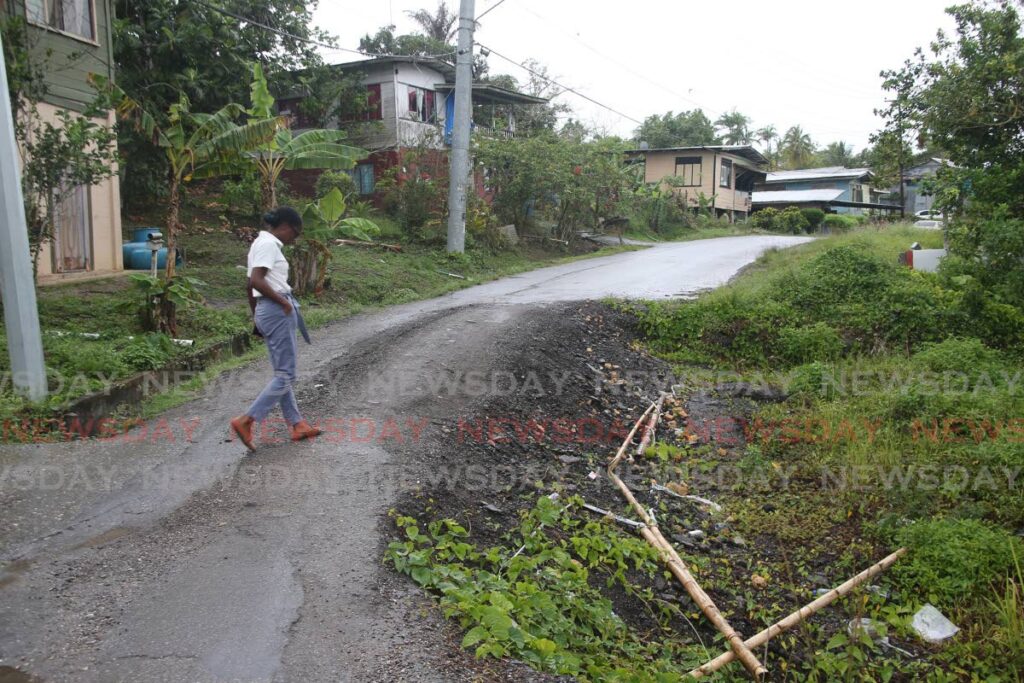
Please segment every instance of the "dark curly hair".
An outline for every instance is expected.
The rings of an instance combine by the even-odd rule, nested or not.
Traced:
[[[264,214],[263,219],[266,224],[273,228],[276,228],[283,224],[287,225],[293,228],[297,235],[301,233],[303,225],[302,219],[299,213],[293,208],[289,206],[279,206]]]

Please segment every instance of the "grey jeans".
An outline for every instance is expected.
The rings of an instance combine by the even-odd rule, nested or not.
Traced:
[[[255,400],[246,414],[258,421],[263,420],[276,405],[280,404],[284,418],[289,425],[294,425],[302,420],[293,391],[293,385],[296,378],[297,352],[298,302],[290,300],[294,308],[291,315],[285,315],[284,310],[280,305],[266,297],[260,297],[257,302],[254,318],[256,326],[265,340],[274,372],[274,376]]]

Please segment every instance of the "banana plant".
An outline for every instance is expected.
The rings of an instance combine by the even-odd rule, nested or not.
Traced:
[[[266,117],[248,120],[244,124],[236,121],[247,112],[240,104],[232,103],[211,114],[193,112],[188,98],[183,92],[177,101],[159,115],[146,109],[144,105],[128,95],[115,84],[102,76],[92,75],[94,85],[113,99],[115,111],[120,119],[128,121],[166,153],[168,177],[168,214],[165,240],[168,251],[165,279],[170,280],[175,274],[177,237],[181,228],[180,213],[182,184],[194,178],[214,176],[227,170],[229,160],[268,143],[286,123],[284,117]]]
[[[255,148],[271,139],[276,131],[284,125],[284,118],[276,117],[250,120],[241,124],[235,122],[247,112],[240,104],[231,103],[212,114],[193,112],[188,98],[182,93],[177,101],[165,112],[155,113],[127,94],[115,84],[102,76],[92,75],[90,80],[100,92],[110,98],[118,118],[129,122],[150,139],[151,143],[164,151],[167,160],[168,208],[165,242],[167,249],[166,269],[158,290],[146,294],[146,306],[154,328],[176,334],[180,289],[191,285],[189,278],[176,277],[177,239],[182,226],[180,216],[182,185],[200,174],[208,177],[225,166],[225,160]]]
[[[347,208],[343,193],[335,187],[321,199],[307,206],[302,215],[304,225],[302,235],[293,248],[294,262],[294,287],[297,294],[319,293],[323,290],[331,257],[330,242],[335,239],[350,238],[362,241],[369,241],[381,232],[379,226],[369,219],[358,217],[344,217]]]
[[[271,139],[243,156],[243,165],[255,170],[259,174],[263,207],[265,211],[276,206],[276,184],[284,170],[313,169],[347,170],[353,168],[358,160],[369,156],[368,151],[342,143],[346,138],[345,132],[340,130],[316,129],[294,134],[287,124],[279,128]],[[273,118],[274,99],[270,92],[261,65],[255,62],[252,66],[251,106],[247,111],[250,117],[257,119]]]

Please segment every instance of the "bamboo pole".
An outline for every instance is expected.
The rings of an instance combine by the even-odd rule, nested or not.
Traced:
[[[615,472],[640,425],[651,415],[650,421],[647,427],[648,432],[656,427],[657,412],[650,414],[658,408],[661,402],[654,402],[639,419],[608,466],[608,476],[619,489],[647,526],[639,530],[650,544],[660,551],[663,560],[705,615],[726,638],[733,650],[734,656],[740,660],[755,679],[760,680],[767,671],[745,644],[742,638],[728,622],[711,599],[695,580],[686,565],[672,546],[663,536],[651,516],[636,499],[632,492]]]
[[[778,622],[748,639],[743,643],[749,648],[757,648],[775,636],[795,626],[839,598],[849,593],[860,584],[885,570],[907,552],[907,548],[900,548],[879,562],[858,574],[832,590],[797,610]],[[692,678],[700,678],[724,667],[736,658],[736,654],[731,649],[688,673]]]
[[[652,416],[648,421],[643,433],[642,439],[636,450],[636,458],[642,457],[647,447],[653,442],[656,426],[660,418],[664,402],[669,394],[662,392],[657,402]]]

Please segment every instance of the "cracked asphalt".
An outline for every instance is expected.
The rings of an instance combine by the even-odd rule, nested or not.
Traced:
[[[380,526],[399,490],[416,485],[423,468],[415,459],[416,443],[480,397],[446,389],[445,377],[468,372],[499,373],[502,351],[531,341],[519,334],[524,319],[547,305],[613,296],[651,299],[690,296],[723,283],[767,248],[792,246],[806,237],[757,236],[674,243],[532,271],[435,298],[349,318],[316,331],[313,346],[300,345],[298,399],[307,417],[329,426],[328,433],[313,442],[293,444],[284,438],[283,425],[273,424],[259,434],[254,456],[228,437],[227,420],[244,409],[270,375],[265,359],[225,374],[209,384],[200,397],[114,439],[0,447],[0,681],[245,681],[479,681],[472,658],[457,648],[458,637],[419,593],[382,570]],[[520,669],[506,680],[550,680]]]

